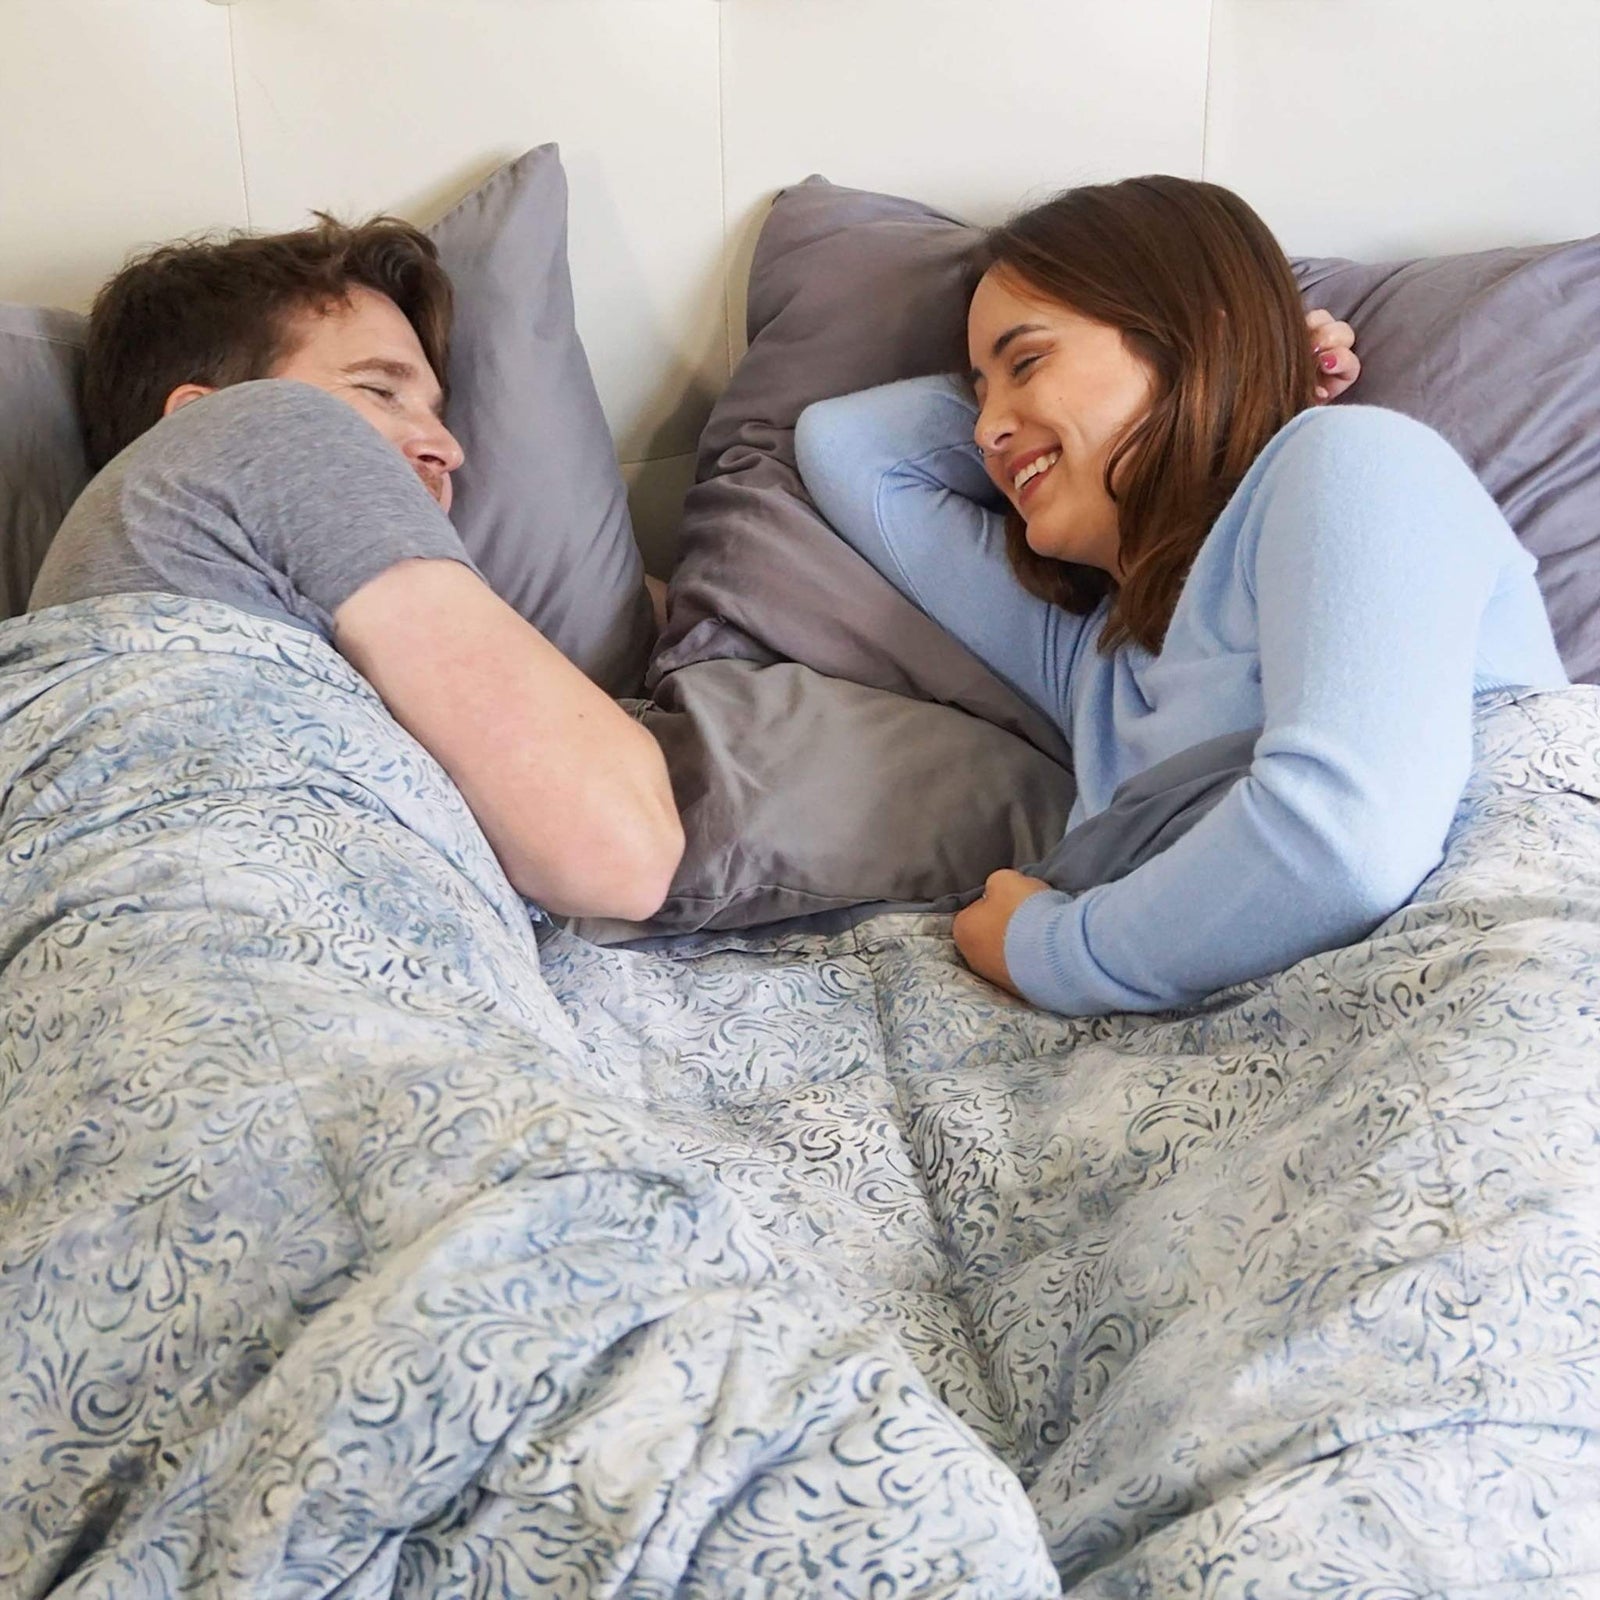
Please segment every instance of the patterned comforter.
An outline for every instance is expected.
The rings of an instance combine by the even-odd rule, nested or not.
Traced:
[[[898,913],[839,932],[700,937],[663,952],[606,951],[531,925],[451,785],[338,657],[310,636],[215,605],[131,596],[62,608],[0,627],[0,1592],[7,1596],[708,1596],[1580,1596],[1600,1584],[1600,691],[1494,697],[1480,705],[1476,768],[1441,867],[1372,938],[1174,1017],[1060,1020],[1008,1000],[961,969],[941,918]]]

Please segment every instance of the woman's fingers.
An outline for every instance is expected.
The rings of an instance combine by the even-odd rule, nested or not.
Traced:
[[[1350,388],[1358,379],[1361,369],[1360,359],[1352,349],[1326,350],[1318,355],[1318,380],[1315,391],[1317,400],[1324,402],[1336,398]]]
[[[1317,382],[1314,395],[1319,403],[1336,398],[1345,391],[1359,378],[1361,363],[1354,350],[1355,332],[1349,323],[1337,320],[1326,310],[1315,310],[1307,314],[1306,323],[1312,337],[1313,351],[1317,366]]]
[[[1348,322],[1336,320],[1325,310],[1315,310],[1306,315],[1306,324],[1311,336],[1313,354],[1319,356],[1329,352],[1347,351],[1353,349],[1355,341],[1355,331]]]

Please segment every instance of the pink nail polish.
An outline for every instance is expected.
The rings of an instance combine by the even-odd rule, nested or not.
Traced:
[[[1319,362],[1320,367],[1325,371],[1333,371],[1339,362],[1336,355],[1330,352],[1322,355]]]

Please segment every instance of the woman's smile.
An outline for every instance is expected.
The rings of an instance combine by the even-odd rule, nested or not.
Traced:
[[[1023,505],[1037,490],[1042,479],[1061,460],[1061,452],[1057,450],[1038,450],[1025,453],[1012,467],[1013,494],[1019,506]]]

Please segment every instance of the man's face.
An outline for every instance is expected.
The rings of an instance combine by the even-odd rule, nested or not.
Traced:
[[[287,331],[292,353],[279,360],[268,376],[294,379],[314,385],[351,405],[400,451],[446,513],[450,509],[452,494],[450,474],[462,463],[463,450],[442,422],[442,391],[410,322],[390,298],[365,286],[355,286],[346,301],[291,317]]]

